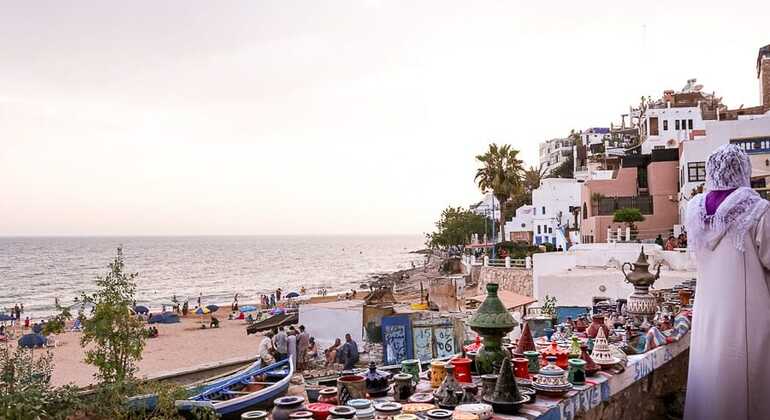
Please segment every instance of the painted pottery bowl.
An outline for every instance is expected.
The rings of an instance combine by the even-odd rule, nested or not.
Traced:
[[[479,420],[487,420],[492,418],[494,414],[493,407],[488,404],[478,403],[480,404],[461,404],[455,408],[455,413],[459,412],[473,414],[478,416]]]
[[[428,404],[434,402],[434,395],[431,393],[415,393],[408,398],[408,402],[411,403],[423,403]]]
[[[451,418],[453,414],[452,410],[440,409],[434,409],[426,412],[425,414],[429,419],[434,420],[447,420]]]
[[[295,411],[291,413],[290,412],[289,418],[292,420],[306,420],[313,419],[314,417],[314,413],[310,411],[306,410],[298,410],[300,411]]]
[[[338,418],[343,418],[352,419],[356,413],[356,409],[352,407],[340,405],[334,407],[330,409],[330,416]]]
[[[495,413],[504,414],[514,414],[518,412],[522,405],[531,401],[531,397],[529,395],[521,394],[521,399],[517,401],[494,401],[489,399],[485,397],[481,399],[486,403],[491,405]]]
[[[462,412],[459,412],[455,410],[453,414],[452,420],[480,420],[479,416],[475,414],[466,413]]]
[[[530,386],[519,386],[519,390],[522,395],[529,395],[531,400],[527,403],[534,403],[536,400],[536,391],[532,385],[528,385]]]
[[[241,419],[246,420],[262,420],[267,418],[269,414],[268,412],[264,411],[254,410],[256,411],[249,411],[245,412],[241,415]]]
[[[566,372],[561,368],[555,364],[556,361],[554,356],[547,357],[548,365],[540,369],[539,375],[535,375],[535,379],[532,386],[538,391],[547,395],[558,396],[563,394],[572,389],[573,385],[568,382]]]
[[[387,417],[392,417],[397,415],[402,412],[402,404],[395,402],[386,401],[388,402],[375,403],[374,407],[376,416]]]
[[[322,402],[318,402],[312,403],[306,406],[307,410],[313,413],[314,420],[325,420],[329,416],[330,412],[334,405]]]
[[[408,404],[403,404],[401,412],[404,414],[413,414],[426,412],[436,408],[436,406],[432,404],[424,403],[406,403]]]
[[[413,414],[399,414],[394,417],[393,420],[419,420],[419,417]]]

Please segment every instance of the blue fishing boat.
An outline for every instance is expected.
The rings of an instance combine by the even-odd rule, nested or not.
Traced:
[[[212,384],[208,384],[198,393],[184,400],[177,400],[175,404],[179,412],[183,414],[191,413],[196,407],[209,408],[216,412],[221,417],[234,417],[245,411],[256,408],[269,407],[275,399],[285,394],[289,387],[290,381],[294,373],[295,367],[290,358],[258,369],[248,369],[234,374],[223,380],[219,380]]]

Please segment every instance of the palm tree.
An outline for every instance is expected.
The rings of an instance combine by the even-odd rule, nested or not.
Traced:
[[[523,171],[523,162],[517,158],[519,151],[508,145],[499,146],[492,142],[485,154],[476,156],[477,160],[482,163],[482,167],[478,168],[474,179],[482,192],[491,192],[500,204],[500,227],[501,237],[503,237],[505,218],[503,209],[506,202],[523,187],[522,175]]]

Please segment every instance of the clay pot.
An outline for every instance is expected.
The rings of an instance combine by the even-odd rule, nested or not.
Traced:
[[[530,329],[528,325],[530,323],[525,322],[520,338],[518,339],[517,346],[514,352],[517,356],[522,355],[527,351],[535,351],[536,349],[532,335]]]
[[[330,410],[335,406],[328,403],[321,402],[312,403],[307,405],[306,409],[312,413],[315,420],[326,420],[330,413]]]
[[[445,378],[446,376],[446,362],[438,361],[431,361],[430,375],[431,387],[435,389],[439,387]]]
[[[530,380],[530,376],[528,370],[528,366],[529,362],[528,359],[521,357],[523,358],[515,358],[512,360],[514,372],[514,376],[518,378]]]
[[[426,412],[425,414],[429,420],[448,420],[452,418],[453,412],[449,410],[443,409],[434,409]]]
[[[420,380],[419,376],[420,374],[420,361],[416,359],[409,359],[401,361],[401,372],[404,373],[409,374],[413,377],[413,381],[416,385]]]
[[[352,407],[342,405],[338,405],[330,409],[330,417],[349,419],[351,419],[356,415],[356,410]]]
[[[289,420],[290,414],[296,411],[304,410],[304,398],[300,396],[287,396],[278,398],[274,402],[274,408],[272,412],[272,420]]]
[[[382,402],[374,405],[375,410],[375,414],[378,419],[390,419],[402,413],[402,404],[395,402]]]
[[[505,359],[502,364],[500,373],[493,393],[491,398],[483,398],[484,402],[491,405],[496,413],[505,414],[515,414],[520,408],[522,404],[530,401],[530,397],[521,394],[513,374],[513,370],[512,365],[509,359]],[[525,367],[528,362],[523,358]]]
[[[539,352],[535,351],[524,351],[524,356],[528,361],[528,371],[530,374],[534,374],[538,373],[540,366],[540,359],[539,361],[540,356]]]
[[[543,357],[543,360],[547,360],[548,357],[552,356],[556,358],[556,365],[566,370],[568,367],[569,352],[565,350],[558,347],[558,343],[555,341],[551,341],[551,345],[540,353]]]
[[[585,332],[588,327],[587,323],[586,323],[582,317],[577,318],[577,319],[574,324],[574,330],[581,333]]]
[[[355,419],[360,420],[368,420],[373,419],[375,414],[375,410],[372,405],[372,401],[367,399],[351,399],[345,404],[357,410],[356,411]]]
[[[599,329],[603,329],[606,337],[610,336],[609,335],[609,329],[605,323],[605,319],[604,315],[600,314],[596,314],[592,316],[592,321],[591,325],[587,329],[586,333],[589,338],[595,338],[598,333]]]
[[[487,374],[481,375],[482,387],[482,398],[485,397],[491,398],[498,378],[498,374]]]
[[[241,414],[241,420],[264,420],[268,418],[269,413],[265,411],[254,410],[256,411],[248,411]]]
[[[345,404],[352,399],[364,399],[366,396],[366,381],[364,377],[359,375],[346,375],[337,379],[338,402],[341,404]]]
[[[409,397],[413,394],[415,386],[411,375],[406,373],[400,373],[395,375],[394,376],[394,399],[399,402],[404,402],[408,401]]]
[[[585,370],[586,362],[581,359],[569,359],[568,381],[574,385],[584,385],[586,381],[586,374]]]
[[[454,376],[457,381],[463,383],[472,383],[471,372],[471,359],[467,358],[455,358],[451,360],[454,367]]]
[[[585,360],[586,364],[584,368],[587,376],[594,376],[597,372],[601,370],[601,366],[595,363],[591,357],[588,352],[588,346],[585,344],[581,344],[581,355],[580,359]]]
[[[337,388],[333,387],[327,387],[319,390],[319,395],[318,402],[330,404],[331,406],[338,405],[337,391],[338,392]]]
[[[375,362],[371,361],[369,367],[369,371],[364,375],[366,382],[366,389],[369,396],[373,398],[383,397],[387,395],[389,389],[388,374],[377,370]]]
[[[307,410],[299,410],[291,413],[290,412],[289,419],[292,420],[309,420],[314,418],[314,413],[311,412]]]

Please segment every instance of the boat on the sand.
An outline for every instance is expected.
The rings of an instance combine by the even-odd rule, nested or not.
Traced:
[[[260,321],[255,322],[247,327],[247,335],[276,328],[282,326],[295,324],[299,322],[299,314],[296,312],[282,312]]]
[[[285,394],[289,387],[290,381],[295,371],[295,367],[290,358],[267,366],[254,369],[248,368],[241,372],[229,376],[223,381],[219,380],[212,384],[208,384],[198,393],[184,400],[178,400],[174,403],[181,414],[191,414],[195,408],[209,408],[222,417],[236,417],[245,411],[256,408],[270,407],[275,399]]]

